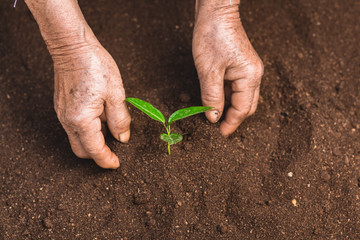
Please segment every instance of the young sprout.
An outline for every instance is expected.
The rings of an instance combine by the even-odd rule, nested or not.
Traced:
[[[157,109],[149,103],[137,98],[126,98],[126,101],[130,103],[137,108],[143,112],[151,118],[162,123],[166,130],[166,133],[161,134],[160,137],[163,141],[167,142],[168,146],[168,154],[171,155],[170,146],[183,140],[183,136],[177,133],[171,133],[170,125],[175,121],[197,114],[208,111],[214,107],[209,107],[195,106],[181,109],[176,111],[171,115],[166,123],[165,119],[162,113]]]

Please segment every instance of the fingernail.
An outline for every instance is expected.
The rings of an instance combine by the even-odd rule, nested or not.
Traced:
[[[213,111],[209,111],[207,114],[209,121],[213,122],[214,123],[218,121],[220,117],[219,111],[215,110],[211,110]]]
[[[119,141],[123,143],[128,143],[130,136],[130,130],[127,131],[123,133],[119,134]]]

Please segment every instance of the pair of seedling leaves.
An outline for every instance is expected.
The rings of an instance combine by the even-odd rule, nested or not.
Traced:
[[[166,123],[164,115],[157,109],[149,103],[137,98],[127,98],[126,101],[133,105],[151,118],[162,123],[163,123],[167,133],[160,134],[160,138],[164,141],[168,143],[168,154],[171,154],[170,150],[170,146],[183,140],[183,136],[177,133],[171,133],[170,125],[175,121],[197,114],[208,111],[214,107],[209,107],[195,106],[184,108],[176,111],[171,115]]]

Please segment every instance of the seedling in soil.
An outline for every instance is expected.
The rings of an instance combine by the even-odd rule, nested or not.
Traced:
[[[161,140],[167,142],[168,146],[168,154],[171,155],[170,146],[179,142],[183,140],[183,136],[177,133],[171,133],[170,125],[175,121],[197,114],[208,111],[214,107],[191,106],[193,107],[184,108],[176,111],[171,115],[166,123],[164,115],[157,109],[149,103],[137,98],[126,98],[126,101],[130,103],[137,108],[147,115],[151,118],[162,123],[167,132],[160,135]]]

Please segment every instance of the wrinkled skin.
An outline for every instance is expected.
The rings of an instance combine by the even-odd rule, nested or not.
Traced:
[[[231,105],[227,111],[224,119],[220,125],[220,130],[222,135],[227,136],[234,132],[244,119],[254,113],[256,109],[259,96],[259,90],[262,74],[263,76],[263,66],[262,62],[253,48],[242,26],[238,9],[238,4],[217,9],[213,11],[204,11],[197,9],[193,40],[193,55],[201,86],[201,94],[203,105],[216,107],[205,114],[210,122],[217,122],[223,113],[225,96],[229,98]]]
[[[119,70],[116,64],[108,52],[98,43],[84,44],[67,54],[62,50],[60,55],[53,54],[55,75],[55,85],[54,102],[57,115],[68,136],[73,152],[80,158],[92,158],[101,167],[114,169],[119,167],[119,159],[105,144],[101,122],[106,122],[113,136],[121,142],[128,142],[130,135],[130,116],[124,103],[125,95]]]

